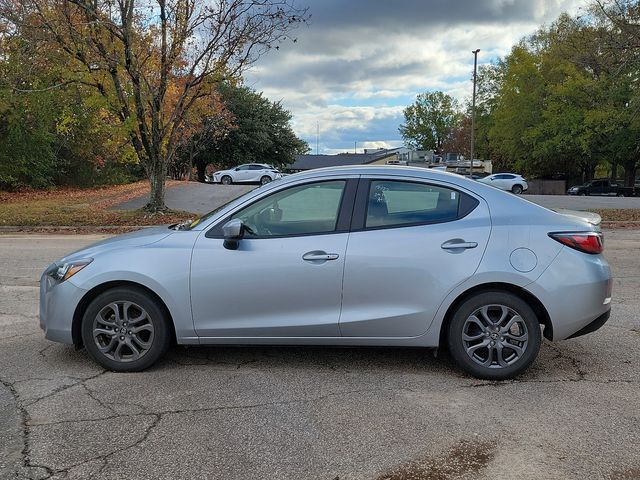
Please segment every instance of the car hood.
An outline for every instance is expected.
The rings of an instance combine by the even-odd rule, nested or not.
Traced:
[[[157,242],[175,232],[167,226],[160,226],[158,227],[145,228],[136,231],[108,238],[90,245],[84,248],[74,252],[60,259],[57,263],[62,263],[70,260],[91,257],[104,251],[117,248],[128,247],[142,246]]]
[[[551,209],[557,213],[569,217],[573,219],[578,219],[582,221],[585,221],[595,226],[599,226],[602,220],[601,216],[597,214],[592,212],[580,211],[564,209]]]

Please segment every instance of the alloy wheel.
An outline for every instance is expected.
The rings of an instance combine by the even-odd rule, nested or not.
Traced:
[[[504,305],[494,304],[482,306],[476,310],[465,320],[462,331],[462,339],[465,352],[478,365],[490,368],[504,368],[514,364],[524,356],[529,342],[529,333],[524,320],[515,310]]]
[[[155,330],[151,319],[146,310],[137,304],[129,301],[117,301],[107,305],[100,310],[93,321],[92,332],[93,339],[98,349],[105,357],[118,362],[130,362],[138,360],[146,354],[153,344]]]

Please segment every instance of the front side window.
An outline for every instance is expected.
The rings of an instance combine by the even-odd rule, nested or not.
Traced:
[[[250,166],[248,165],[241,165],[234,170],[238,171],[249,170]]]
[[[401,181],[385,181],[372,180],[370,185],[365,227],[371,228],[451,221],[458,218],[458,210],[461,194],[455,190],[438,186]]]
[[[235,213],[230,219],[241,219],[247,228],[245,232],[245,237],[260,237],[317,234],[335,232],[342,196],[347,181],[339,180],[302,185],[279,191],[264,198]]]

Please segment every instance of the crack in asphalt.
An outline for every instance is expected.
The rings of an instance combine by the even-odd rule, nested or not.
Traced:
[[[26,408],[21,403],[19,399],[19,395],[15,387],[14,383],[4,380],[0,378],[0,382],[10,391],[13,396],[16,407],[20,415],[21,422],[22,440],[23,446],[21,452],[22,467],[25,469],[39,468],[44,470],[48,474],[46,478],[50,478],[53,474],[53,470],[47,466],[32,463],[30,459],[31,446],[30,437],[30,430],[29,426],[30,416]]]
[[[399,391],[398,390],[414,391],[407,388],[390,388],[388,389],[359,389],[347,391],[330,393],[311,398],[266,402],[244,405],[228,405],[212,407],[177,409],[154,412],[145,411],[137,414],[122,414],[92,419],[70,420],[46,423],[27,426],[27,433],[29,428],[36,428],[62,424],[74,424],[104,421],[119,418],[153,417],[151,424],[146,427],[140,439],[128,445],[118,448],[107,453],[95,456],[66,467],[57,469],[28,463],[28,467],[38,467],[46,469],[47,475],[43,480],[49,479],[55,475],[67,475],[71,470],[95,461],[102,461],[102,465],[96,475],[99,477],[109,463],[109,458],[118,453],[138,446],[145,442],[164,417],[171,415],[232,410],[250,409],[293,404],[310,403],[324,400],[332,397],[363,393],[374,393],[383,390]]]
[[[559,346],[552,344],[547,344],[555,353],[554,360],[559,359],[567,360],[574,370],[575,378],[568,378],[549,380],[525,379],[520,379],[489,381],[480,383],[476,383],[464,386],[461,388],[475,388],[488,386],[497,387],[518,384],[546,384],[575,382],[584,382],[598,384],[640,384],[640,380],[615,379],[603,380],[586,378],[589,372],[584,370],[579,360],[563,351]]]
[[[578,381],[584,380],[588,372],[584,371],[579,361],[574,357],[566,353],[558,346],[552,343],[548,345],[551,350],[556,352],[554,359],[561,359],[568,360],[574,369],[578,379]]]
[[[40,332],[32,332],[34,333],[22,334],[18,334],[7,336],[0,337],[0,342],[12,339],[18,338],[22,338],[36,335],[40,335]],[[0,315],[2,315],[1,312]]]
[[[48,393],[42,396],[36,398],[31,401],[24,406],[30,407],[41,401],[51,397],[76,386],[81,385],[85,386],[84,382],[94,379],[103,375],[108,372],[108,370],[104,370],[92,376],[81,378],[77,377],[65,376],[61,378],[69,378],[77,381],[70,384],[60,386],[55,388]],[[21,382],[29,381],[30,379],[26,380],[22,380]],[[55,380],[53,379],[45,379],[48,380]]]

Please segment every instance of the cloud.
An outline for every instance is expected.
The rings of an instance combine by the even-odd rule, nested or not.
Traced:
[[[470,95],[473,60],[472,50],[480,47],[479,64],[488,63],[505,54],[523,36],[532,33],[543,24],[551,22],[563,11],[576,12],[583,2],[579,0],[412,0],[381,1],[360,0],[307,0],[312,16],[309,26],[301,26],[295,33],[298,41],[282,45],[280,50],[265,57],[246,74],[246,83],[274,100],[280,100],[293,114],[295,131],[315,149],[316,127],[320,125],[320,152],[353,148],[354,141],[367,142],[401,143],[398,127],[402,120],[402,111],[421,91],[442,90],[463,101]]]

